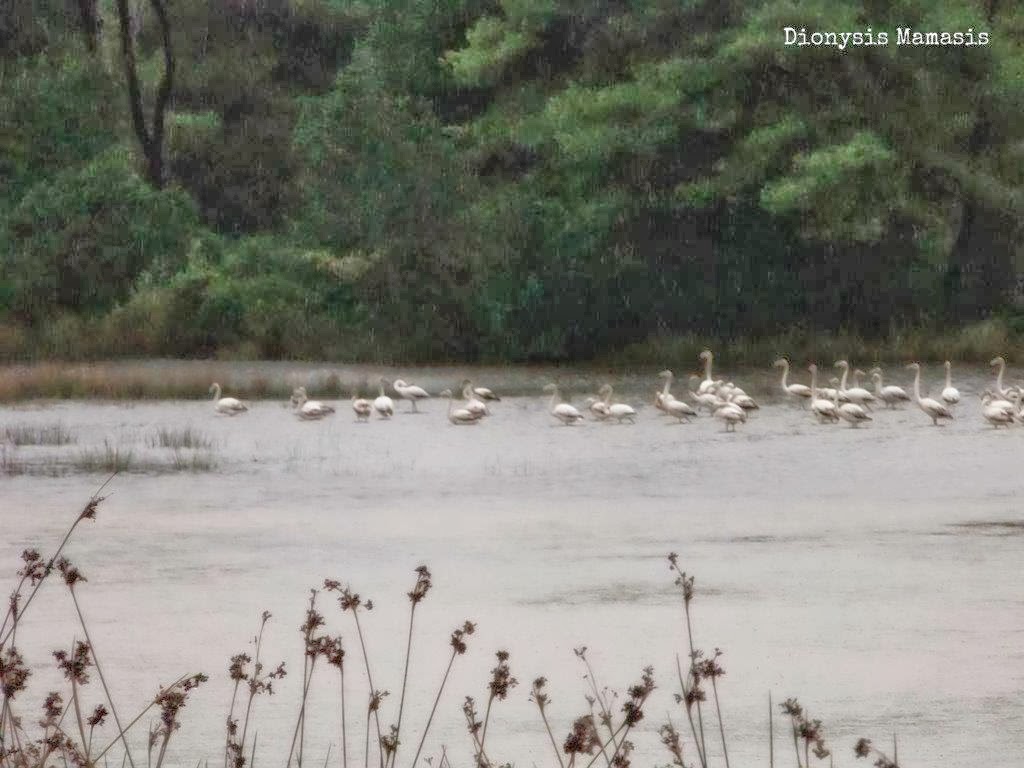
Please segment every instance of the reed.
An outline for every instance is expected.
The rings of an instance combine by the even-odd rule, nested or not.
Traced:
[[[181,428],[165,427],[159,427],[147,437],[147,445],[156,448],[206,450],[213,448],[214,443],[212,439],[201,431],[191,426]]]
[[[55,446],[63,446],[77,442],[77,436],[59,421],[52,424],[40,425],[22,424],[5,426],[0,431],[0,442],[6,442],[16,446],[42,445]]]
[[[89,768],[121,759],[123,767],[138,768],[130,737],[138,725],[155,708],[158,714],[148,732],[147,768],[161,768],[166,764],[173,735],[180,728],[180,713],[195,690],[208,679],[202,674],[187,674],[157,692],[133,718],[111,696],[108,676],[117,671],[100,662],[94,633],[78,599],[87,579],[64,552],[84,522],[96,521],[105,482],[76,517],[49,557],[26,549],[0,634],[0,768],[52,768],[62,762]],[[342,768],[349,768],[349,731],[363,731],[363,764],[396,768],[401,743],[417,745],[407,765],[416,768],[428,747],[429,734],[441,707],[452,670],[477,626],[467,620],[452,631],[426,722],[409,734],[408,673],[417,654],[418,609],[433,585],[430,570],[421,564],[409,593],[409,615],[402,657],[390,668],[402,670],[391,723],[385,733],[380,721],[386,717],[388,690],[377,688],[370,659],[374,642],[365,615],[374,605],[338,580],[326,579],[321,589],[311,589],[301,630],[302,675],[296,695],[295,725],[286,765],[331,764],[332,754]],[[546,678],[534,679],[530,692],[558,768],[629,768],[650,697],[656,687],[653,667],[644,667],[638,680],[620,695],[600,685],[585,646],[573,651],[586,671],[585,710],[562,726],[551,717]],[[685,768],[694,764],[687,756],[692,749],[701,768],[712,765],[705,726],[717,725],[723,768],[730,767],[727,733],[723,719],[721,650],[705,655],[696,644],[698,629],[693,604],[697,594],[694,577],[683,570],[675,553],[667,557],[682,599],[682,616],[690,661],[687,669],[677,656],[677,706],[689,725],[689,738],[675,725],[671,711],[656,732],[674,767]],[[17,644],[17,630],[43,584],[56,574],[68,590],[82,638],[52,653],[67,688],[48,695],[41,719],[27,717],[20,709],[31,672]],[[221,748],[224,768],[252,768],[257,758],[256,702],[274,695],[287,676],[285,662],[267,666],[263,656],[263,641],[271,615],[264,611],[249,649],[232,656],[226,672],[232,684]],[[466,696],[461,707],[477,768],[494,768],[501,763],[492,757],[490,734],[500,727],[499,703],[507,699],[518,685],[507,650],[498,650],[487,682],[482,714],[474,697]],[[330,744],[325,754],[310,756],[307,741],[311,687],[327,668],[341,700],[340,747]],[[833,758],[820,720],[812,719],[793,697],[779,706],[790,722],[796,768],[807,768]],[[365,707],[354,718],[346,704],[346,651],[341,633],[328,627],[346,621],[357,636],[361,663],[366,673]],[[879,768],[898,768],[895,736],[891,758],[864,738],[853,749],[856,757],[873,759]],[[94,674],[99,681],[104,701],[90,710],[83,705]],[[776,763],[771,697],[769,693],[768,764]],[[339,610],[329,617],[319,606],[324,595],[336,596]],[[440,744],[437,765],[452,768],[447,745]],[[113,737],[97,741],[108,718],[113,720]],[[702,709],[709,685],[714,706]],[[555,735],[567,726],[564,739]]]

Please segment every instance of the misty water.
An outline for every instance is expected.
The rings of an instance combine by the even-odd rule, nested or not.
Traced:
[[[466,694],[484,702],[495,650],[508,649],[519,686],[493,708],[487,740],[491,760],[524,766],[557,764],[528,689],[536,676],[549,678],[549,718],[560,743],[574,718],[587,711],[588,684],[572,648],[586,645],[600,684],[623,692],[650,663],[658,685],[634,734],[636,766],[669,763],[656,731],[669,715],[686,737],[687,762],[696,762],[682,711],[674,701],[676,655],[687,651],[681,600],[664,556],[672,550],[695,579],[694,632],[698,647],[724,650],[719,691],[732,766],[768,765],[768,691],[777,701],[795,695],[823,723],[838,766],[853,764],[852,745],[862,735],[888,746],[896,731],[902,763],[919,766],[1019,766],[1024,758],[1024,622],[1021,428],[995,431],[981,420],[977,393],[989,380],[981,373],[957,376],[964,399],[952,424],[938,429],[915,407],[878,411],[864,429],[816,425],[808,413],[767,393],[767,373],[736,377],[764,406],[732,435],[708,416],[677,426],[649,404],[658,380],[646,375],[620,379],[620,397],[639,408],[635,426],[593,422],[569,428],[555,424],[541,395],[504,398],[481,425],[449,426],[443,400],[432,399],[413,417],[402,402],[394,420],[356,424],[345,400],[325,422],[301,422],[279,401],[258,401],[236,419],[214,415],[211,402],[38,402],[0,408],[0,425],[63,425],[78,438],[72,446],[6,448],[20,474],[0,475],[0,562],[11,585],[24,547],[52,548],[102,477],[73,470],[74,457],[105,442],[129,449],[142,472],[129,471],[112,481],[96,522],[84,522],[67,551],[89,580],[78,589],[96,648],[125,720],[143,707],[159,685],[199,670],[213,678],[193,695],[168,757],[172,765],[223,764],[223,726],[231,694],[227,659],[248,646],[264,609],[273,613],[263,644],[266,662],[286,661],[291,674],[254,710],[258,765],[284,765],[295,724],[302,664],[299,627],[311,587],[339,578],[376,604],[363,618],[375,686],[391,691],[382,708],[384,728],[396,716],[414,567],[429,564],[435,585],[418,611],[399,765],[408,765],[447,660],[449,632],[467,618],[479,623],[465,656],[458,658],[424,753],[437,757],[443,744],[456,768],[473,765],[461,707]],[[81,636],[66,589],[55,581],[45,586],[19,629],[18,641],[36,671],[22,713],[29,721],[46,691],[59,683],[48,652]],[[328,631],[346,637],[350,762],[362,766],[366,683],[351,616],[321,594]],[[305,760],[340,766],[337,675],[327,668],[313,681]],[[171,451],[148,445],[156,429],[196,428],[212,441],[213,472],[159,471]],[[548,372],[478,375],[484,385],[538,392]],[[600,375],[562,370],[557,373],[577,406]],[[436,391],[457,382],[462,373],[433,370],[406,377]],[[776,713],[776,765],[794,765],[786,722]],[[705,709],[709,751],[718,752],[717,725]],[[103,700],[96,681],[86,688],[87,707]],[[145,719],[134,741],[144,753]]]

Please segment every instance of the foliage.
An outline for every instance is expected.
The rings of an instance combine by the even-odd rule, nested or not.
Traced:
[[[797,332],[883,337],[896,328],[948,330],[996,316],[1015,329],[1018,224],[1022,203],[1024,12],[1006,2],[722,0],[430,0],[308,0],[258,4],[181,0],[171,10],[178,70],[168,129],[171,185],[164,193],[148,189],[129,160],[133,146],[111,17],[106,18],[97,52],[88,54],[75,13],[49,2],[1,27],[0,188],[0,348],[63,350],[84,336],[94,354],[206,354],[423,360],[589,358],[670,335],[753,339]],[[784,46],[786,27],[888,32],[886,46]],[[896,46],[897,25],[923,30],[988,31],[989,45],[943,48]],[[161,68],[155,21],[142,13],[137,25],[140,68],[149,99]]]

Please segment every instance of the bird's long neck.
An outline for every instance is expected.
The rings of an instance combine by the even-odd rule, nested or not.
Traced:
[[[998,364],[999,369],[997,377],[997,389],[1000,394],[1004,392],[1002,384],[1005,370],[1005,362],[1001,359]]]
[[[787,380],[789,371],[789,366],[788,362],[784,361],[782,367],[782,372],[781,385],[784,390],[788,392]]]
[[[919,404],[921,399],[920,392],[920,381],[921,373],[920,368],[917,368],[915,372],[914,388],[915,398]]]
[[[221,389],[220,385],[215,383],[213,386],[213,400],[216,401],[221,398]]]
[[[549,409],[552,413],[555,410],[556,404],[559,397],[559,393],[557,388],[554,388],[552,391],[549,403]]]
[[[816,369],[811,369],[811,387],[812,399],[817,399],[817,389],[816,385],[817,379],[817,373]]]
[[[669,373],[665,378],[665,383],[662,392],[663,398],[667,398],[670,393],[670,387],[673,380],[673,376]]]
[[[384,382],[379,382],[379,396],[383,397],[384,395],[385,397],[385,387]]]
[[[603,402],[606,406],[610,406],[613,392],[611,389],[606,389],[604,397]]]
[[[849,369],[848,364],[841,367],[843,371],[839,388],[841,391],[845,391],[846,387]]]
[[[882,390],[882,384],[881,377],[878,373],[873,378],[876,394],[881,394]]]
[[[705,381],[712,381],[712,356],[710,352],[709,352],[705,360]]]
[[[471,383],[467,382],[463,387],[462,394],[464,399],[469,400],[473,399],[474,395]]]

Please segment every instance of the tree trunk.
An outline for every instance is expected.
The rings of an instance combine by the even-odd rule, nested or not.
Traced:
[[[144,156],[147,181],[156,188],[163,188],[165,181],[165,165],[164,154],[166,113],[173,87],[173,79],[175,66],[169,21],[164,0],[148,0],[154,11],[160,28],[164,63],[164,70],[155,96],[151,129],[147,124],[141,89],[138,76],[131,16],[127,0],[117,0],[122,55],[133,127]]]

